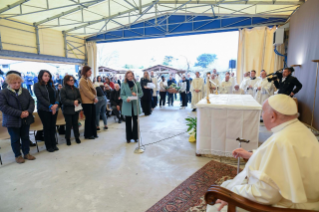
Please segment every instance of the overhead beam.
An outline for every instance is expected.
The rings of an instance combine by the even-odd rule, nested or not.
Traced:
[[[73,9],[63,12],[59,14],[45,19],[41,21],[37,22],[34,23],[34,26],[38,26],[44,23],[57,19],[70,14],[81,10],[81,9],[90,7],[91,6],[95,5],[101,2],[106,1],[104,0],[98,0],[98,1],[90,3],[84,4],[82,5],[84,6],[79,6]]]
[[[127,0],[124,0],[125,2],[131,6],[131,7],[137,9],[135,10],[139,10],[139,8],[134,5]]]
[[[237,0],[224,2],[208,1],[202,1],[198,0],[187,3],[187,1],[169,1],[161,0],[163,1],[159,1],[158,4],[186,4],[184,3],[191,4],[204,4],[209,5],[222,4],[231,5],[229,4],[242,5],[255,5],[253,4],[262,5],[301,5],[305,2],[304,0],[300,1],[282,1],[278,0],[274,2],[272,1],[239,1]]]
[[[7,11],[20,5],[26,2],[31,1],[29,0],[21,0],[19,1],[18,1],[10,5],[8,5],[5,7],[1,9],[0,10],[0,14]]]
[[[109,16],[98,20],[92,21],[86,24],[80,25],[82,26],[75,27],[71,29],[64,31],[67,33],[83,28],[87,27],[88,26],[93,25],[97,23],[99,23],[103,21],[110,20],[118,16],[128,13],[136,11],[135,7],[134,9],[130,9],[119,13],[118,14],[110,15]],[[143,7],[147,7],[152,5],[155,3],[149,3],[142,6]]]

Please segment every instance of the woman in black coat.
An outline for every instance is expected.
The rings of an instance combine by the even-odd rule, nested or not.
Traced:
[[[56,89],[52,80],[52,76],[50,72],[46,70],[40,70],[38,77],[38,82],[34,86],[34,92],[37,98],[37,110],[42,123],[43,124],[44,138],[47,151],[52,152],[59,150],[56,144],[56,140],[55,136],[56,132],[56,123],[58,111],[59,99],[58,93]]]
[[[74,134],[76,141],[76,143],[81,143],[81,141],[79,138],[80,135],[79,130],[78,122],[79,116],[79,112],[81,111],[75,111],[75,106],[77,106],[82,103],[81,102],[81,96],[79,90],[79,89],[74,86],[74,81],[75,81],[74,77],[70,75],[66,75],[63,81],[65,86],[61,89],[60,93],[60,97],[62,104],[62,108],[66,123],[66,131],[65,136],[67,144],[67,145],[71,145],[70,137],[71,135],[71,128],[73,127]]]
[[[144,115],[147,116],[151,114],[152,110],[151,111],[152,93],[153,93],[152,89],[148,88],[147,85],[148,83],[152,83],[152,81],[149,76],[149,74],[148,72],[144,72],[144,76],[141,80],[140,83],[144,94],[142,98],[141,99],[141,104]]]
[[[7,128],[8,132],[10,135],[12,149],[15,155],[15,159],[17,163],[24,163],[25,159],[34,161],[35,157],[29,154],[30,146],[29,137],[29,133],[30,125],[35,121],[32,114],[35,108],[33,99],[27,89],[21,87],[21,84],[23,81],[18,72],[7,75],[6,80],[8,87],[0,92],[0,109],[3,114],[2,126]],[[21,148],[24,155],[24,159],[21,155],[20,148],[20,138],[22,142]]]

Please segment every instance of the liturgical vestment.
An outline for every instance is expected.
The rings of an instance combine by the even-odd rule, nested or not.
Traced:
[[[255,94],[255,92],[254,88],[255,84],[259,81],[259,79],[255,77],[255,78],[248,79],[246,82],[246,84],[244,90],[246,94],[250,94],[253,98]],[[252,86],[252,88],[249,88],[249,86]]]
[[[219,90],[220,92],[218,93],[223,94],[232,94],[233,88],[233,83],[229,80],[228,82],[224,81],[221,83]]]
[[[204,98],[204,82],[203,78],[194,78],[191,85],[192,99],[192,108],[196,108],[196,104],[202,99]],[[196,90],[199,90],[199,92],[194,91]]]
[[[277,207],[312,210],[319,211],[319,146],[318,141],[311,131],[302,123],[298,119],[294,119],[270,129],[274,134],[262,144],[253,154],[245,166],[244,170],[233,179],[225,182],[221,185],[239,195],[261,204],[270,205]],[[220,205],[207,206],[207,212],[215,212]],[[227,206],[220,211],[227,211]],[[237,208],[237,211],[245,211],[245,210]],[[246,175],[248,180],[245,180]]]
[[[255,95],[254,97],[258,103],[262,105],[265,100],[269,98],[272,94],[271,95],[272,83],[268,82],[267,78],[263,78],[265,79],[261,79],[255,84],[254,88],[255,90]],[[258,87],[261,87],[261,90],[258,90]]]

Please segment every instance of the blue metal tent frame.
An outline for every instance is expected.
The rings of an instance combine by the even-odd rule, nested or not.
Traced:
[[[118,24],[119,28],[108,31],[86,39],[86,41],[96,41],[97,43],[101,43],[125,41],[143,39],[159,38],[168,37],[201,34],[219,32],[236,31],[241,28],[250,28],[260,26],[271,26],[284,24],[287,20],[287,17],[258,17],[254,16],[248,17],[217,17],[190,15],[166,15],[152,19],[143,21],[139,23],[128,26],[121,25],[120,23],[114,22]]]

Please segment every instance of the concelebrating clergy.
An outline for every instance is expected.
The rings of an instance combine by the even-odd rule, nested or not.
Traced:
[[[254,70],[253,69],[250,73],[250,79],[247,79],[245,84],[244,86],[244,90],[246,94],[249,94],[254,97],[254,88],[255,84],[260,80],[256,78],[256,71]]]
[[[319,147],[318,140],[308,128],[298,120],[298,113],[296,104],[290,96],[282,94],[278,94],[270,97],[263,103],[262,112],[265,127],[273,133],[259,148],[252,153],[240,148],[234,150],[232,154],[236,158],[240,157],[249,159],[243,171],[232,180],[225,181],[221,186],[237,194],[257,203],[275,207],[312,210],[319,210]],[[227,203],[221,200],[217,200],[214,206],[207,205],[207,212],[222,211],[227,211]],[[247,210],[237,208],[238,212]]]
[[[233,83],[230,79],[230,75],[228,74],[226,74],[225,77],[225,81],[222,82],[220,86],[220,94],[232,94],[233,88]]]
[[[259,104],[263,104],[263,102],[273,94],[272,91],[272,83],[268,82],[267,77],[266,79],[267,74],[265,70],[262,70],[261,73],[261,79],[257,81],[257,82],[254,86],[255,92],[254,97]]]
[[[200,74],[197,70],[196,74],[195,72],[196,78],[193,79],[191,86],[192,98],[192,102],[191,102],[193,110],[194,111],[196,111],[196,105],[200,100],[204,98],[204,79],[202,78],[200,78]]]

